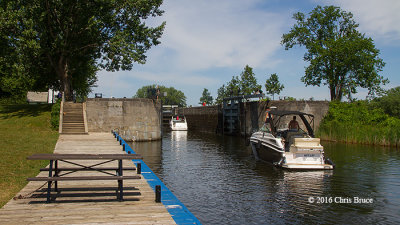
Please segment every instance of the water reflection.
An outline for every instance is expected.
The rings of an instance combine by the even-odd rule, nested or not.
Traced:
[[[187,141],[187,131],[171,131],[171,149],[175,149],[174,148],[183,150],[186,149]]]
[[[250,147],[245,145],[244,139],[235,137],[201,134],[188,131],[176,131],[164,134],[162,141],[146,143],[133,143],[134,150],[143,155],[145,161],[174,193],[191,211],[203,224],[272,224],[347,223],[395,223],[400,222],[399,212],[400,204],[400,156],[399,151],[365,146],[347,145],[331,143],[323,143],[326,153],[337,165],[335,171],[321,171],[295,172],[278,169],[268,164],[255,161],[251,153]],[[323,197],[332,198],[338,197],[347,198],[371,198],[375,201],[371,204],[337,203],[318,203],[309,201],[311,196],[316,200]]]
[[[137,153],[142,155],[147,165],[155,172],[160,169],[160,167],[162,163],[162,157],[161,159],[162,151],[162,141],[160,140],[161,141],[143,142],[130,142],[128,143],[133,150]]]

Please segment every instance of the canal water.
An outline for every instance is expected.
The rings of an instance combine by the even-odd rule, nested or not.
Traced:
[[[144,160],[166,185],[203,224],[344,224],[400,224],[400,151],[395,149],[357,145],[350,145],[327,142],[323,143],[326,155],[334,161],[336,167],[334,171],[321,171],[299,172],[287,171],[275,168],[269,164],[257,161],[253,157],[250,146],[246,146],[244,138],[181,131],[164,132],[162,141],[132,143],[133,150],[143,155]]]

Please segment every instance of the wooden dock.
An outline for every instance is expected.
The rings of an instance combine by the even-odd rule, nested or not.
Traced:
[[[176,224],[163,204],[155,202],[155,193],[142,176],[142,179],[136,180],[124,180],[124,201],[118,201],[116,198],[116,181],[71,181],[59,182],[58,187],[60,191],[54,202],[47,204],[46,199],[47,182],[30,182],[11,200],[0,210],[0,224],[112,224]],[[60,135],[59,139],[56,145],[54,153],[75,154],[73,153],[84,154],[122,154],[122,148],[111,133],[91,133],[87,135]],[[124,171],[124,175],[137,175],[136,170]],[[135,166],[131,161],[124,161],[124,165]],[[49,172],[42,172],[37,176],[47,176]],[[82,171],[77,173],[85,173],[85,177],[93,172]],[[116,164],[107,163],[103,166],[116,166]],[[82,162],[89,163],[95,164],[92,162]],[[60,161],[60,166],[63,166]]]

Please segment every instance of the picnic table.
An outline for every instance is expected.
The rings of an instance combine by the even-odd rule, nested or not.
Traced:
[[[53,181],[55,185],[55,191],[58,192],[58,181],[68,181],[79,180],[83,181],[92,180],[118,180],[117,199],[121,201],[123,200],[123,180],[130,179],[140,179],[141,175],[127,176],[122,175],[124,170],[137,170],[138,175],[141,173],[139,163],[138,168],[130,167],[123,167],[123,160],[143,159],[142,155],[134,154],[34,154],[26,158],[29,160],[49,160],[50,162],[48,168],[41,168],[40,171],[48,171],[48,177],[37,177],[27,178],[28,181],[44,181],[48,182],[47,195],[47,203],[51,203],[51,186]],[[80,171],[95,171],[103,174],[103,176],[65,176]],[[114,161],[118,161],[118,167],[104,167],[103,165]],[[71,167],[59,167],[58,162],[63,162],[70,165],[74,165]],[[84,160],[90,160],[91,165],[84,165],[80,162],[78,162]],[[117,173],[112,173],[109,171],[114,171]]]

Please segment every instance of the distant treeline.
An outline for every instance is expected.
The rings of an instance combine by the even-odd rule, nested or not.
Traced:
[[[365,100],[352,102],[331,102],[328,113],[321,122],[317,135],[322,139],[347,142],[352,143],[370,144],[400,147],[400,87],[397,87],[388,91],[387,95],[370,101]]]

